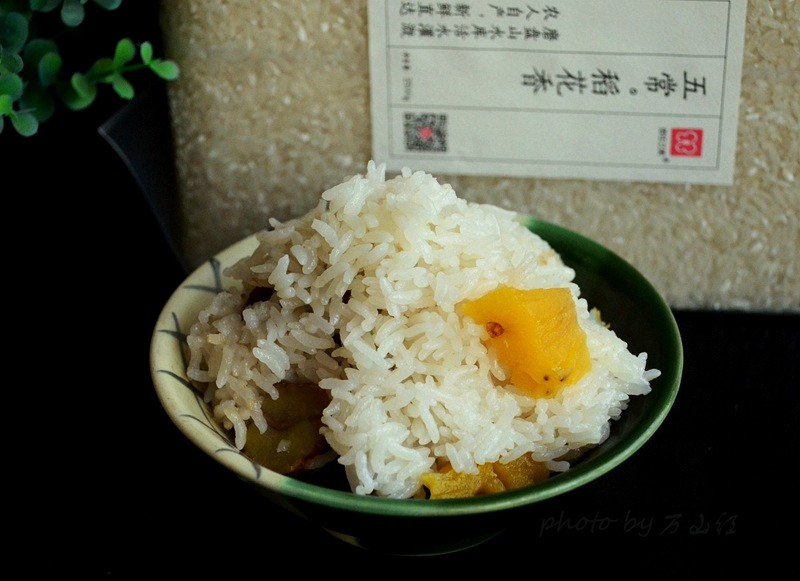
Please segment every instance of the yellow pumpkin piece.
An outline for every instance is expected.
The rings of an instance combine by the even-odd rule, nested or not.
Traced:
[[[515,460],[505,463],[497,462],[493,464],[493,469],[495,473],[504,486],[506,490],[512,490],[539,483],[547,480],[550,476],[550,471],[543,463],[533,460],[529,453]]]
[[[485,327],[488,335],[487,345],[509,374],[510,382],[521,391],[538,398],[552,397],[562,388],[575,383],[591,369],[591,361],[585,333],[578,323],[576,307],[570,290],[566,288],[552,288],[523,290],[502,286],[475,300],[463,304],[463,313]]]
[[[505,487],[494,472],[491,464],[480,465],[478,474],[468,474],[456,472],[449,464],[437,471],[423,474],[421,478],[421,484],[428,492],[428,499],[467,498],[505,491]]]
[[[512,490],[546,481],[550,476],[550,472],[545,465],[532,459],[532,455],[528,454],[517,459],[507,463],[498,462],[480,465],[478,474],[470,474],[458,473],[448,464],[444,464],[438,471],[424,474],[421,478],[421,485],[427,493],[426,497],[430,499],[457,498],[466,498],[491,494],[508,490]]]

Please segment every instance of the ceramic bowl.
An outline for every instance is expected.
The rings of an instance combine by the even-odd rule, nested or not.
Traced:
[[[185,336],[198,313],[216,292],[236,284],[222,275],[225,267],[248,254],[258,244],[252,236],[233,245],[196,269],[171,296],[157,320],[151,342],[151,373],[159,400],[178,429],[213,461],[228,468],[232,478],[239,477],[261,491],[268,500],[312,522],[343,541],[368,549],[392,554],[413,555],[440,554],[458,551],[481,543],[502,532],[514,513],[583,486],[618,468],[654,434],[670,411],[678,391],[684,362],[679,330],[669,307],[646,278],[622,258],[597,243],[557,225],[530,219],[526,226],[549,242],[576,272],[576,281],[590,306],[596,307],[635,353],[648,352],[648,367],[660,369],[663,374],[651,383],[652,393],[634,398],[619,420],[613,423],[610,437],[566,472],[530,488],[467,499],[431,500],[401,500],[355,495],[346,490],[342,483],[324,470],[303,478],[281,475],[256,464],[235,448],[228,433],[215,423],[199,389],[187,379]]]

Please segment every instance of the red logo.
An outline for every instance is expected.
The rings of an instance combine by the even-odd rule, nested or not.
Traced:
[[[702,155],[703,135],[703,130],[696,128],[673,128],[671,131],[671,138],[670,153],[673,156],[690,157],[699,157]]]

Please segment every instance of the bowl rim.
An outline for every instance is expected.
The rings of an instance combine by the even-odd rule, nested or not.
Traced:
[[[521,489],[466,499],[398,499],[361,495],[333,489],[274,472],[251,461],[233,446],[217,425],[215,430],[204,423],[212,420],[208,409],[199,417],[186,413],[172,393],[178,384],[193,391],[199,409],[203,410],[202,396],[185,376],[185,350],[181,347],[179,361],[163,367],[163,352],[173,350],[186,337],[179,325],[179,314],[187,292],[217,293],[227,287],[221,270],[256,247],[258,234],[252,234],[229,246],[195,269],[172,293],[158,316],[150,343],[150,367],[152,380],[159,400],[170,419],[193,444],[244,480],[259,487],[263,492],[333,509],[377,515],[405,517],[437,517],[498,512],[543,501],[578,488],[600,477],[621,464],[643,446],[663,423],[673,405],[679,390],[683,366],[683,348],[677,323],[668,304],[652,284],[631,264],[614,252],[581,234],[556,224],[520,214],[519,221],[557,249],[575,247],[593,259],[597,259],[634,284],[653,310],[652,315],[660,320],[666,349],[670,355],[667,368],[660,366],[661,376],[655,379],[660,388],[646,395],[660,400],[644,422],[636,427],[628,439],[619,443],[599,460],[580,463],[542,483]]]

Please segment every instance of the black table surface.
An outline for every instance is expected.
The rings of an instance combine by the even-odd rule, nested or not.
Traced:
[[[34,486],[50,489],[58,500],[51,505],[35,501],[51,525],[22,540],[60,552],[59,559],[43,558],[35,566],[113,574],[155,571],[216,571],[227,558],[239,563],[234,570],[272,573],[270,555],[293,554],[294,570],[322,574],[330,559],[341,559],[334,567],[345,575],[365,564],[381,562],[425,574],[443,574],[473,563],[512,565],[532,575],[598,569],[587,558],[600,548],[622,563],[636,562],[639,573],[658,578],[704,566],[719,573],[752,562],[765,574],[795,560],[792,548],[784,549],[784,540],[797,538],[798,488],[795,478],[798,451],[800,318],[795,314],[675,310],[686,356],[682,384],[672,411],[654,436],[623,465],[581,489],[543,503],[529,520],[508,522],[507,531],[478,547],[450,555],[414,558],[375,554],[354,548],[275,506],[196,449],[169,420],[154,393],[148,362],[150,337],[163,304],[185,275],[136,179],[124,162],[94,130],[88,130],[86,113],[55,122],[33,139],[0,135],[5,172],[19,172],[27,183],[21,215],[39,240],[52,243],[54,250],[24,252],[36,265],[15,265],[14,280],[32,288],[33,300],[57,313],[68,326],[49,343],[64,381],[80,390],[78,401],[50,393],[41,405],[58,408],[58,415],[70,419],[51,430],[55,445],[37,459]],[[39,342],[53,332],[44,324],[37,332]],[[32,478],[15,481],[23,494]]]

